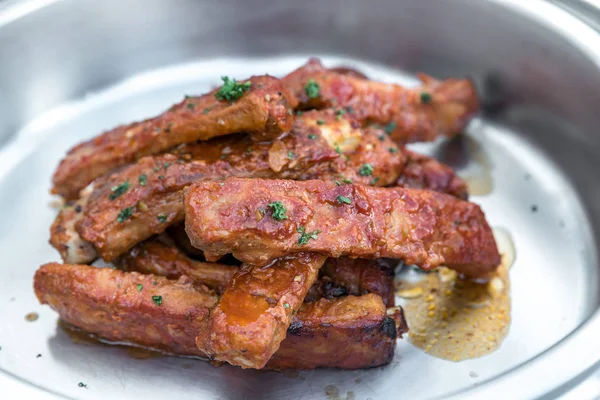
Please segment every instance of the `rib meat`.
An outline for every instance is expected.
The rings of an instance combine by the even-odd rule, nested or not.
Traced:
[[[258,265],[265,265],[275,258],[302,251],[315,252],[335,258],[346,256],[364,258],[379,258],[386,257],[404,260],[408,264],[415,264],[426,270],[445,265],[471,277],[483,277],[495,269],[501,260],[492,232],[479,206],[437,192],[399,188],[376,188],[350,184],[338,186],[334,182],[271,180],[230,178],[222,182],[210,181],[199,182],[185,189],[185,225],[192,244],[203,251],[208,261],[215,260],[224,254],[231,253],[239,260]],[[272,202],[281,202],[286,210],[287,219],[277,220],[265,212]]]
[[[260,140],[273,138],[291,128],[293,119],[291,111],[296,105],[294,98],[279,79],[268,76],[256,76],[249,79],[251,86],[242,97],[234,101],[223,101],[216,98],[217,89],[205,95],[196,97],[188,97],[159,116],[144,121],[118,127],[72,148],[61,162],[54,175],[52,192],[69,199],[75,198],[80,190],[96,178],[119,166],[130,163],[145,156],[163,152],[182,143],[189,143],[238,132],[251,132]]]
[[[81,221],[77,223],[77,229],[83,239],[93,244],[102,258],[107,261],[112,260],[146,238],[162,232],[170,225],[183,220],[183,208],[181,198],[181,190],[191,183],[206,179],[219,179],[230,176],[261,178],[311,179],[318,178],[343,181],[350,179],[364,184],[389,185],[397,181],[406,159],[402,152],[389,152],[390,148],[398,149],[389,141],[381,141],[375,131],[355,128],[353,119],[347,115],[338,120],[332,111],[308,113],[297,119],[292,133],[273,142],[252,143],[248,137],[233,137],[180,147],[172,154],[143,158],[133,165],[94,181],[95,189],[90,198]],[[368,175],[361,175],[360,170],[367,163],[373,172]],[[115,188],[127,186],[123,193],[115,198]],[[128,209],[131,215],[124,219],[118,217]],[[345,152],[342,158],[335,149],[341,146]]]
[[[119,257],[115,262],[122,270],[164,276],[174,280],[185,274],[197,283],[205,285],[219,293],[223,292],[240,267],[230,265],[196,261],[188,256],[181,250],[176,247],[168,236],[163,234],[153,238],[149,239],[137,245],[128,252]],[[394,304],[394,267],[398,262],[390,259],[374,260],[341,258],[339,259],[328,259],[323,268],[321,267],[319,280],[310,288],[310,294],[305,301],[313,302],[323,298],[331,299],[348,295],[359,296],[364,294],[373,293],[382,297],[385,305],[391,308]]]
[[[319,270],[325,261],[325,256],[308,253],[300,253],[294,256],[285,257],[268,266],[260,267],[243,264],[228,285],[216,307],[212,311],[206,329],[200,332],[196,341],[199,348],[213,358],[246,368],[262,369],[279,347],[294,316],[302,304],[310,287],[316,282]]]
[[[326,69],[318,59],[311,59],[308,63],[282,79],[295,95],[299,102],[299,109],[336,107],[351,112],[361,122],[385,125],[392,138],[399,143],[422,141],[430,141],[442,135],[450,137],[462,131],[466,125],[479,109],[479,104],[475,88],[469,79],[449,79],[441,81],[420,73],[418,78],[423,82],[421,87],[408,89],[398,85],[371,81],[357,75]]]
[[[218,293],[222,292],[239,268],[235,266],[223,264],[197,261],[188,257],[176,247],[171,239],[163,233],[155,238],[144,241],[136,246],[116,260],[116,264],[123,270],[163,276],[172,279],[176,279],[183,275],[190,277],[195,282],[205,285]]]
[[[195,345],[195,336],[206,322],[208,311],[218,300],[207,288],[193,284],[184,278],[174,281],[164,278],[80,265],[64,265],[52,263],[43,266],[36,272],[34,285],[37,297],[42,304],[49,304],[65,322],[106,340],[139,345],[176,355],[205,356]],[[372,367],[389,363],[393,357],[396,338],[408,330],[400,309],[387,310],[378,295],[366,295],[358,297],[350,296],[334,300],[323,299],[315,303],[302,306],[294,318],[286,338],[265,368],[272,369],[310,369],[322,367],[353,369]]]

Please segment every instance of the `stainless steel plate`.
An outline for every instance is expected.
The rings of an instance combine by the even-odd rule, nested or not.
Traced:
[[[540,2],[453,1],[439,2],[373,0],[368,2],[306,1],[229,1],[137,1],[64,1],[9,2],[0,12],[0,134],[8,141],[0,150],[0,274],[0,381],[15,399],[32,393],[89,399],[335,398],[348,399],[460,397],[512,398],[553,397],[589,373],[600,358],[600,284],[598,258],[600,203],[597,110],[600,99],[599,38],[597,32],[556,6]],[[411,72],[420,70],[441,76],[470,74],[479,82],[487,113],[471,125],[467,134],[479,152],[471,161],[454,165],[465,174],[480,168],[491,176],[492,193],[472,198],[482,205],[492,225],[509,231],[516,246],[516,261],[511,272],[513,319],[509,335],[498,351],[484,358],[455,363],[431,357],[402,340],[395,359],[389,366],[370,370],[285,373],[246,371],[228,366],[216,368],[202,361],[167,357],[144,359],[131,358],[124,349],[74,343],[57,325],[56,313],[39,305],[32,292],[32,275],[41,263],[59,259],[47,243],[48,230],[56,212],[48,192],[51,174],[65,151],[75,143],[110,127],[158,113],[188,93],[201,93],[218,84],[220,75],[240,77],[267,72],[280,76],[304,62],[309,55],[321,56],[327,64],[353,65],[377,80],[414,84]],[[419,150],[445,156],[448,144],[418,145]],[[26,322],[25,314],[39,312],[38,321]]]

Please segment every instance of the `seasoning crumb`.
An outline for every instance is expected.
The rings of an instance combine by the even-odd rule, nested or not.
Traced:
[[[534,204],[534,205],[531,206],[531,210],[533,214],[534,213],[538,211],[538,206]]]
[[[37,353],[36,358],[41,358],[42,356],[42,354],[38,354]]]
[[[79,382],[78,385],[78,387],[82,388],[86,388],[86,389],[88,388],[87,384],[83,383],[84,382]]]
[[[39,316],[39,314],[35,312],[30,312],[32,313],[28,313],[25,317],[26,321],[30,322],[34,322],[34,321],[38,320]]]

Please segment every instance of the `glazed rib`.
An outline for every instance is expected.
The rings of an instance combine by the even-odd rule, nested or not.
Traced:
[[[266,267],[260,267],[243,264],[228,285],[217,305],[212,311],[206,329],[200,332],[196,341],[199,348],[213,358],[246,368],[262,369],[279,347],[294,316],[302,304],[310,287],[316,282],[319,270],[325,261],[325,256],[308,253],[300,253],[295,256],[285,257]]]
[[[119,166],[130,163],[145,156],[160,153],[182,143],[189,143],[238,132],[253,133],[257,139],[263,140],[275,137],[291,128],[293,119],[290,112],[296,105],[294,98],[278,79],[268,76],[255,76],[246,81],[251,83],[250,87],[239,99],[232,101],[218,100],[217,95],[220,88],[202,96],[188,97],[159,116],[144,121],[118,127],[72,148],[61,162],[54,175],[52,192],[68,199],[74,199],[80,190],[95,179]]]
[[[252,143],[248,137],[237,137],[221,139],[180,147],[172,154],[144,158],[134,164],[94,182],[95,187],[77,229],[84,241],[91,242],[104,260],[110,261],[148,237],[162,232],[170,225],[183,221],[182,189],[193,182],[206,179],[219,179],[230,176],[261,178],[311,179],[318,178],[342,181],[346,179],[366,184],[388,185],[397,181],[405,160],[403,152],[389,152],[393,145],[390,141],[380,141],[377,133],[355,127],[353,119],[347,115],[338,120],[333,111],[307,113],[297,119],[292,133],[273,142]],[[124,192],[116,198],[113,190],[121,185],[129,186]],[[373,171],[368,175],[362,175],[358,172],[367,163]],[[131,214],[126,220],[118,219],[123,210],[131,210]],[[346,153],[341,157],[336,150],[340,146]],[[140,183],[143,176],[146,185]]]
[[[193,246],[203,250],[207,260],[215,260],[224,254],[231,253],[239,260],[257,265],[265,265],[275,258],[302,251],[319,253],[330,257],[389,258],[401,259],[408,264],[415,264],[426,270],[445,265],[471,277],[483,277],[496,268],[501,260],[492,232],[479,206],[451,196],[430,191],[396,188],[376,188],[350,184],[338,186],[334,182],[248,179],[230,178],[223,182],[207,181],[199,182],[185,189],[186,230]],[[267,213],[261,214],[274,202],[281,202],[286,210],[287,220],[277,220]]]
[[[440,136],[452,136],[462,131],[479,109],[479,104],[475,88],[469,79],[450,79],[439,81],[421,73],[418,78],[423,82],[421,87],[408,89],[398,85],[371,81],[356,75],[325,69],[318,59],[311,59],[308,63],[282,79],[295,95],[299,102],[299,109],[336,107],[350,111],[361,123],[373,123],[385,126],[390,135],[399,144],[418,141],[431,141]]]
[[[457,176],[452,168],[440,162],[433,158],[416,153],[405,149],[406,164],[404,166],[396,185],[400,187],[419,189],[426,189],[449,194],[464,200],[468,200],[468,187],[467,182]]]
[[[170,279],[176,279],[183,275],[187,276],[195,282],[205,285],[221,294],[239,268],[235,266],[217,263],[202,262],[191,259],[178,249],[170,238],[164,234],[154,238],[144,241],[117,259],[115,263],[122,269],[127,271],[164,276]]]
[[[189,283],[183,278],[178,281],[172,281],[164,278],[80,265],[64,265],[52,263],[43,266],[36,272],[34,285],[37,297],[42,304],[49,304],[65,322],[106,340],[143,346],[176,355],[205,356],[195,345],[195,333],[200,331],[217,299],[207,288]],[[392,309],[389,316],[379,296],[366,295],[358,297],[350,296],[334,300],[322,300],[300,308],[293,321],[286,339],[266,367],[270,369],[308,369],[326,367],[353,369],[372,367],[389,363],[393,357],[396,338],[408,330],[402,314],[398,309]],[[151,296],[161,296],[162,302],[158,306]],[[138,291],[139,283],[144,286]]]
[[[132,249],[118,258],[115,262],[120,268],[126,271],[164,276],[174,280],[185,274],[197,283],[205,285],[219,293],[223,292],[240,267],[229,265],[197,261],[187,256],[183,251],[178,248],[168,236],[163,234],[138,244]],[[374,260],[342,258],[338,259],[328,259],[323,268],[321,267],[319,280],[311,287],[309,300],[313,302],[323,298],[330,299],[348,295],[359,296],[364,294],[373,293],[382,297],[385,305],[391,308],[394,304],[394,268],[398,261],[387,259]]]
[[[398,261],[391,259],[354,259],[343,257],[338,259],[332,258],[328,258],[321,270],[321,274],[329,278],[333,285],[345,289],[347,293],[355,295],[361,295],[369,293],[373,293],[381,296],[384,303],[387,307],[393,307],[395,302],[394,271]],[[326,282],[326,279],[321,278],[321,282]]]

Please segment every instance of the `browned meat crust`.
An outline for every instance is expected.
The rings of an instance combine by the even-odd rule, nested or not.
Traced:
[[[134,271],[146,274],[164,276],[170,279],[176,279],[183,275],[190,277],[196,282],[205,285],[214,290],[221,293],[239,268],[235,266],[215,263],[202,262],[191,259],[178,249],[170,238],[163,234],[139,244],[116,260],[116,264],[125,271]]]
[[[171,354],[193,356],[205,356],[195,345],[195,335],[206,322],[209,308],[213,307],[217,299],[209,290],[201,286],[191,284],[183,278],[178,281],[109,269],[100,269],[83,265],[64,265],[53,263],[42,266],[36,273],[34,285],[37,297],[42,304],[48,304],[69,324],[107,340],[139,345],[160,350]],[[358,297],[351,296],[335,300],[322,300],[300,308],[293,321],[287,337],[266,367],[270,369],[308,369],[326,367],[353,369],[373,367],[390,362],[394,353],[396,337],[407,331],[406,321],[398,310],[386,316],[386,309],[378,295],[367,295]],[[160,306],[152,297],[161,296]]]
[[[108,268],[101,269],[88,266],[70,265],[51,263],[43,266],[36,272],[34,283],[35,291],[40,303],[49,305],[59,313],[61,319],[72,325],[111,341],[120,342],[128,342],[177,354],[202,355],[193,341],[201,324],[205,323],[209,315],[209,310],[216,304],[218,297],[204,286],[193,284],[189,278],[182,278],[177,281],[171,281],[161,277],[136,273],[126,273]]]
[[[399,143],[422,141],[430,141],[441,135],[450,137],[462,131],[469,121],[480,108],[475,88],[472,82],[466,79],[452,79],[438,81],[424,74],[418,75],[423,85],[417,88],[409,89],[397,85],[370,81],[359,76],[324,68],[318,59],[311,59],[308,63],[282,79],[295,95],[299,102],[299,109],[338,107],[351,112],[361,122],[385,125],[392,138]]]
[[[394,270],[399,261],[391,259],[354,259],[343,257],[337,259],[329,258],[321,270],[321,273],[329,277],[334,285],[345,289],[349,294],[360,295],[371,293],[377,294],[381,296],[386,307],[393,307],[395,302]]]
[[[302,251],[315,252],[335,258],[346,256],[362,258],[379,258],[386,257],[404,260],[407,264],[415,264],[426,270],[445,265],[471,277],[482,277],[494,270],[501,261],[491,229],[479,206],[451,196],[430,191],[396,188],[376,188],[352,184],[337,186],[334,182],[271,180],[230,178],[222,182],[209,181],[199,182],[185,189],[186,230],[193,245],[203,250],[207,260],[217,260],[222,254],[232,253],[238,260],[262,266],[278,257]],[[281,202],[286,210],[287,219],[277,220],[265,212],[273,202]]]
[[[452,168],[434,159],[411,151],[405,150],[406,160],[407,160],[402,172],[396,184],[401,187],[433,190],[442,193],[447,193],[464,200],[468,200],[468,186],[466,182],[455,174]]]
[[[118,127],[72,148],[61,162],[54,175],[52,192],[63,196],[68,199],[75,198],[80,190],[96,178],[119,166],[132,162],[145,156],[162,152],[182,143],[189,143],[238,132],[251,132],[260,140],[273,138],[291,128],[293,119],[291,110],[296,106],[295,99],[278,79],[268,76],[256,76],[249,79],[251,85],[247,92],[239,99],[233,102],[217,100],[216,95],[218,89],[202,96],[186,98],[161,115],[144,121]]]
[[[279,347],[294,316],[302,304],[309,289],[317,279],[319,270],[325,261],[325,256],[308,253],[300,253],[295,256],[285,257],[266,267],[259,267],[243,264],[227,287],[216,307],[212,310],[206,330],[200,332],[196,341],[199,348],[213,358],[246,368],[262,369]]]
[[[292,133],[273,142],[252,143],[248,138],[241,137],[221,139],[181,147],[173,154],[142,158],[135,164],[93,182],[96,188],[91,196],[81,221],[76,226],[83,239],[92,243],[104,260],[110,261],[144,239],[164,231],[169,225],[183,221],[183,211],[180,190],[190,184],[203,179],[218,179],[229,176],[263,178],[310,179],[318,178],[342,181],[346,179],[365,184],[388,185],[396,182],[405,161],[404,153],[388,150],[397,148],[388,140],[381,141],[377,132],[353,127],[352,117],[344,116],[339,121],[333,111],[308,113],[297,119]],[[126,184],[126,190],[116,198],[114,189]],[[371,174],[361,176],[360,171],[366,164],[371,168]],[[346,152],[342,158],[334,149],[342,145]],[[119,217],[126,209],[132,213],[125,219]]]
[[[394,337],[399,337],[408,330],[401,308],[388,309],[388,315],[380,297],[372,293],[359,297],[349,296],[334,300],[321,299],[317,302],[303,305],[290,327],[286,338],[266,366],[269,369],[311,369],[323,367],[332,367],[346,369],[355,369],[373,367],[389,363],[393,358],[395,347]]]

